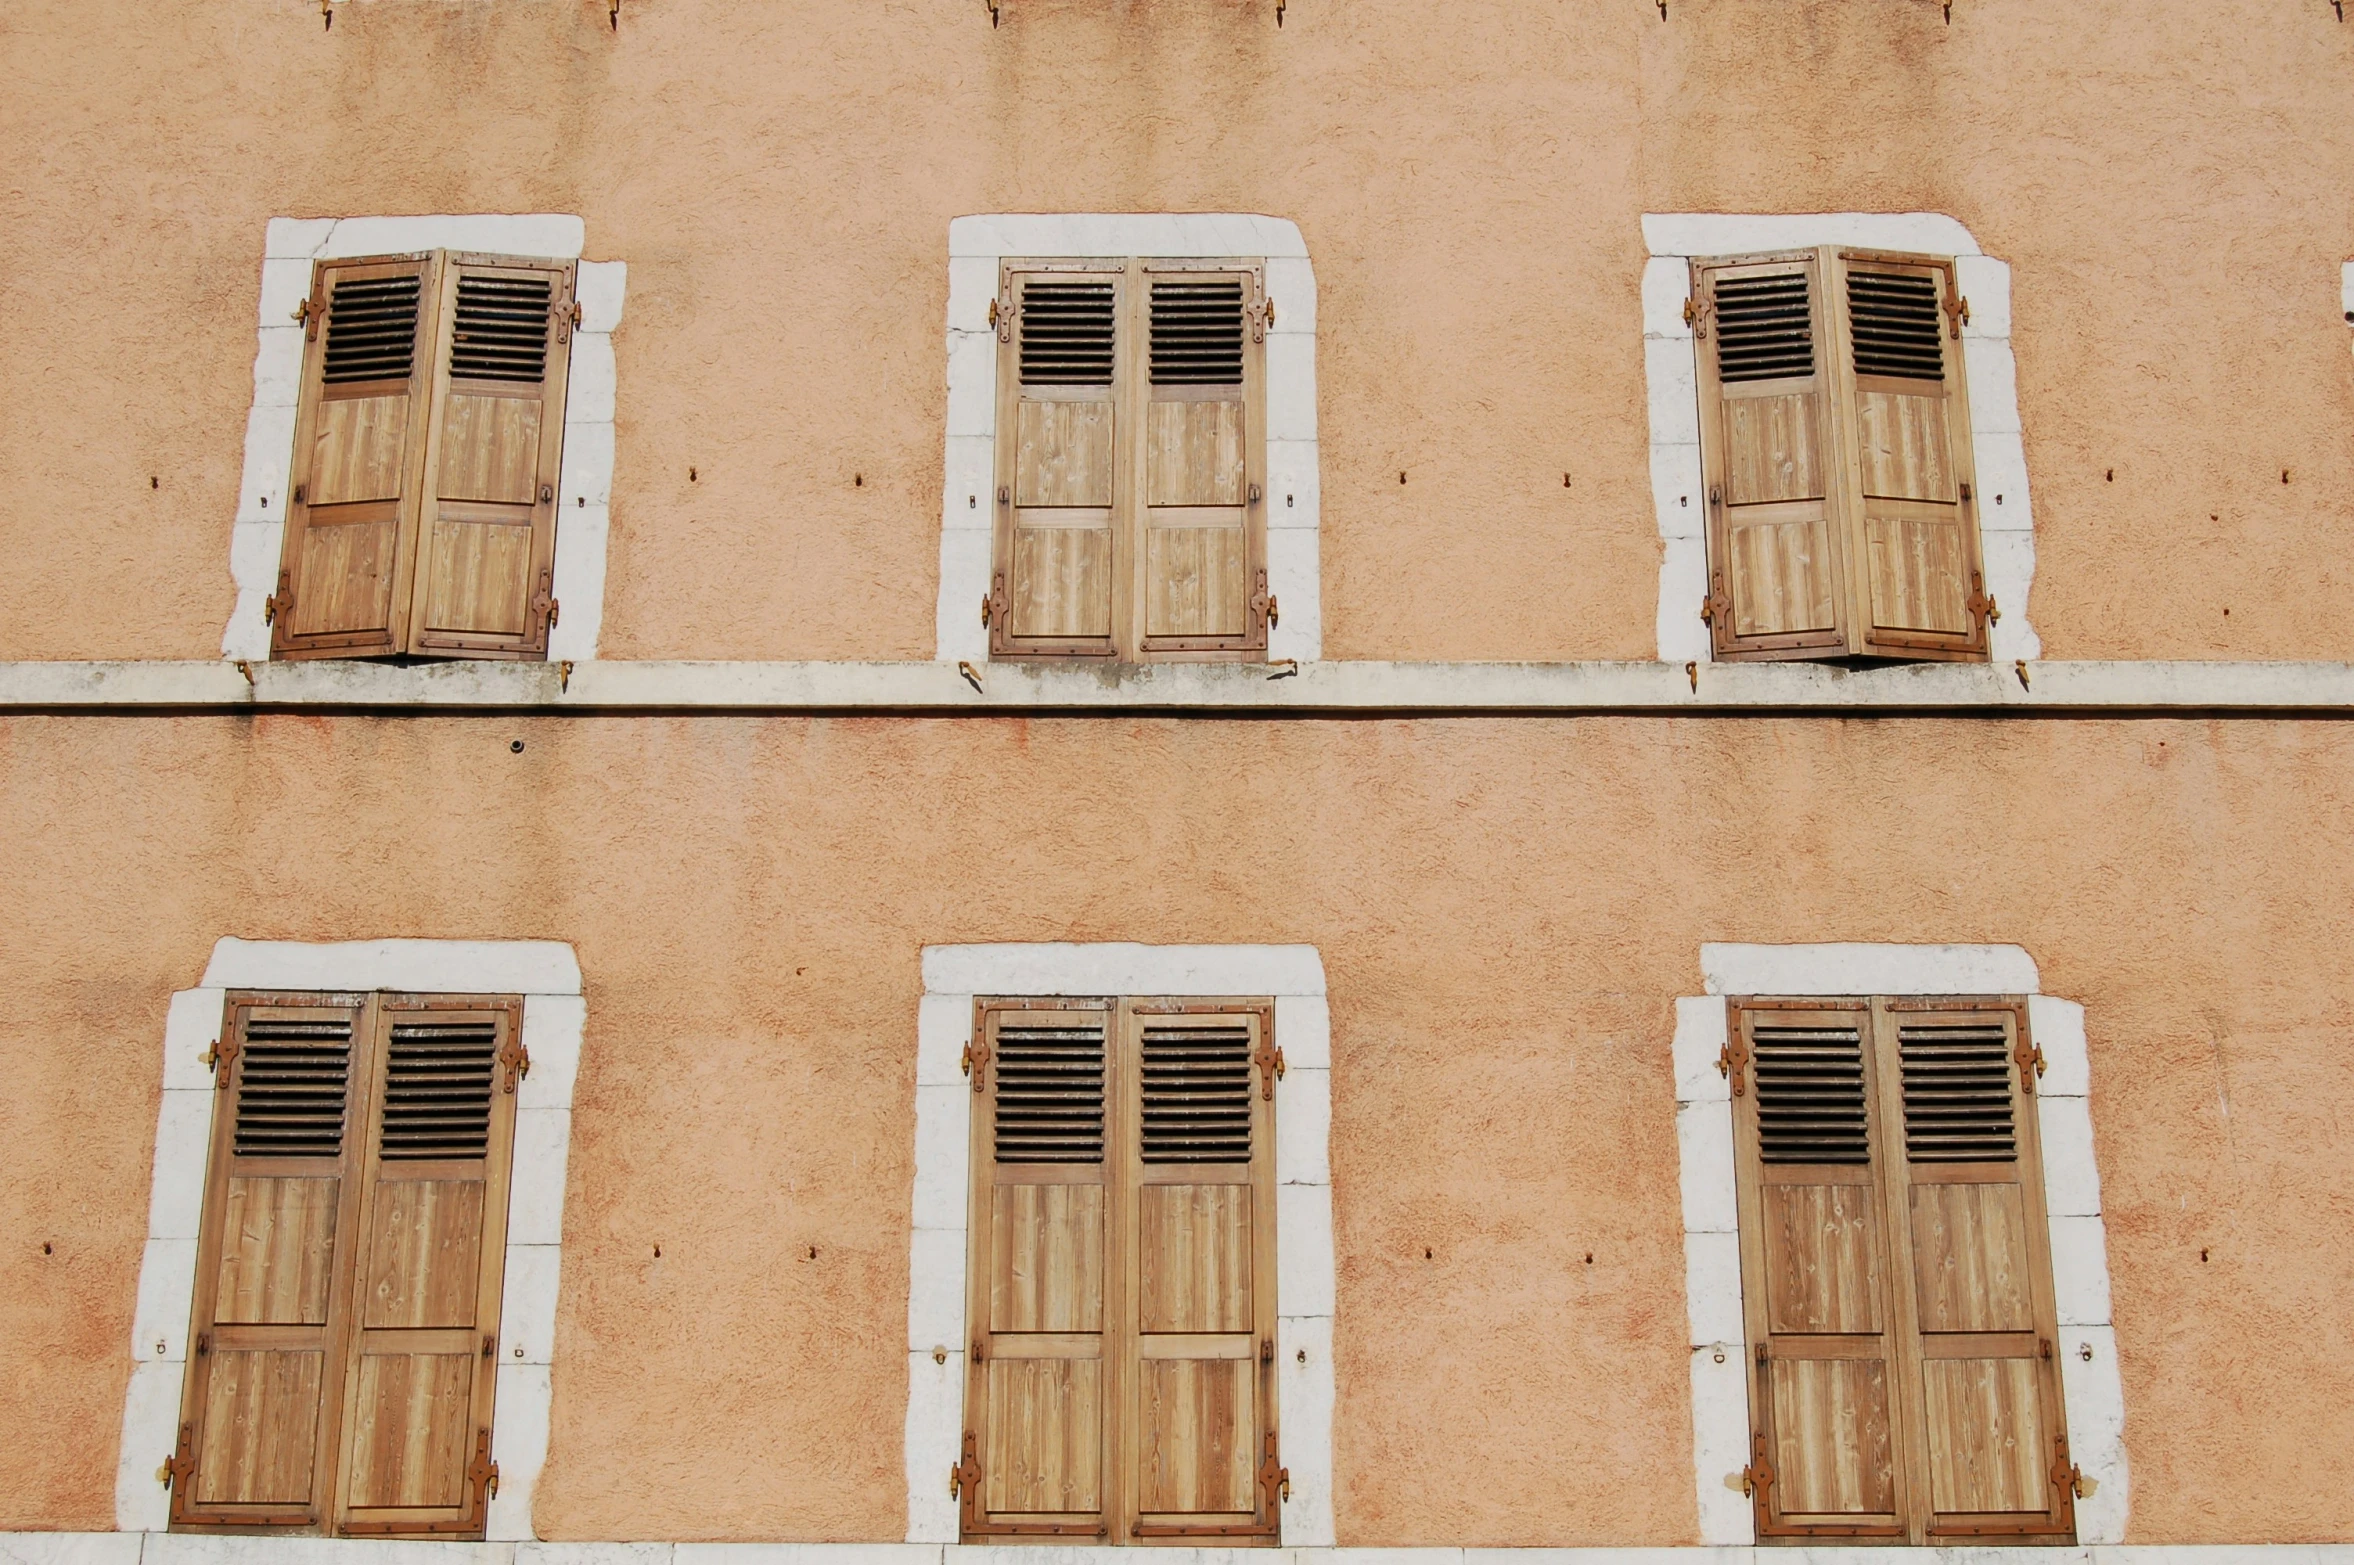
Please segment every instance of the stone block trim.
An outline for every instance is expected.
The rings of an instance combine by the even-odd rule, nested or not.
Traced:
[[[1742,1309],[1731,1093],[1715,1062],[1727,1040],[1726,995],[1948,995],[2022,993],[2029,997],[2029,1031],[2049,1067],[2035,1088],[2061,1340],[2062,1382],[2071,1458],[2096,1487],[2076,1505],[2079,1544],[2116,1545],[2126,1534],[2130,1491],[2105,1242],[2087,1099],[2089,1072],[2082,1005],[2042,994],[2033,958],[2021,946],[1859,944],[1769,945],[1708,943],[1701,947],[1704,995],[1677,999],[1673,1059],[1686,1255],[1697,1522],[1702,1544],[1745,1547],[1756,1543],[1751,1502],[1725,1481],[1749,1463],[1748,1350]],[[1914,1560],[1961,1550],[1840,1549],[1841,1559],[1877,1555]],[[2049,1560],[2052,1549],[1972,1549],[1972,1561],[2015,1553],[2023,1560]],[[2169,1552],[2098,1549],[2100,1555]]]
[[[1984,254],[1964,224],[1935,213],[1725,214],[1647,214],[1642,221],[1649,255],[1642,286],[1654,504],[1663,550],[1656,621],[1658,657],[1672,663],[1711,661],[1711,638],[1697,611],[1708,586],[1694,332],[1681,313],[1690,294],[1690,259],[1835,244],[1954,257],[1957,283],[1972,307],[1962,338],[1976,467],[1985,499],[1979,510],[1987,592],[2001,605],[2001,618],[1989,628],[1990,661],[2000,667],[2040,657],[2041,646],[2027,616],[2034,569],[2034,535],[2011,337],[2009,265]]]
[[[575,215],[480,215],[272,218],[265,229],[253,401],[245,439],[243,475],[229,561],[238,596],[222,640],[223,659],[258,662],[270,657],[271,632],[262,615],[279,570],[305,339],[293,313],[310,292],[314,262],[325,259],[442,249],[560,260],[580,260],[585,243],[585,222]],[[547,656],[550,662],[593,660],[601,626],[614,446],[615,359],[610,335],[619,324],[626,283],[625,262],[581,260],[575,278],[583,321],[574,335],[566,405],[553,590],[564,611],[550,632]]]
[[[121,1532],[157,1535],[187,1552],[156,1554],[194,1565],[203,1549],[233,1544],[236,1558],[251,1561],[283,1547],[329,1559],[360,1559],[353,1551],[399,1549],[479,1550],[533,1538],[532,1497],[546,1458],[571,1104],[585,1022],[579,967],[570,945],[554,942],[391,940],[317,944],[228,938],[219,940],[200,986],[173,994],[167,1011],[148,1233],[139,1280],[116,1485],[116,1525]],[[493,1436],[500,1481],[486,1520],[489,1545],[389,1544],[345,1540],[177,1537],[168,1534],[169,1496],[155,1474],[176,1443],[195,1280],[197,1241],[217,1090],[202,1056],[218,1042],[228,991],[243,989],[521,994],[521,1038],[533,1066],[518,1087]],[[0,1565],[34,1560],[0,1537]],[[144,1565],[145,1551],[131,1557],[102,1565]],[[107,1540],[112,1534],[37,1536]]]
[[[965,1379],[965,1286],[972,1090],[960,1066],[977,996],[1266,996],[1275,1000],[1274,1035],[1288,1066],[1277,1092],[1277,1270],[1280,1439],[1292,1486],[1280,1523],[1285,1547],[1328,1548],[1334,1541],[1332,1444],[1335,1265],[1327,1136],[1330,1119],[1330,1021],[1320,954],[1310,946],[1169,946],[1045,943],[930,946],[921,953],[925,987],[918,1013],[915,1174],[912,1198],[907,1356],[909,1379],[904,1441],[908,1542],[980,1563],[985,1550],[957,1545],[960,1515],[945,1478],[960,1457]],[[1135,1551],[1023,1546],[1019,1558],[1045,1565],[1062,1555],[1115,1557]]]
[[[1269,629],[1267,661],[1321,657],[1318,443],[1315,368],[1316,284],[1301,231],[1290,220],[1247,214],[974,214],[950,223],[945,483],[936,628],[937,660],[986,663],[990,641],[978,611],[989,589],[995,472],[997,339],[988,317],[1004,258],[1264,257],[1266,290],[1276,310],[1266,345],[1267,451],[1267,561],[1270,591],[1281,603],[1280,622]]]

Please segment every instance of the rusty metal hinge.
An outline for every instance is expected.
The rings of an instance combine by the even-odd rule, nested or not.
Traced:
[[[961,1060],[961,1067],[972,1079],[974,1093],[984,1093],[987,1065],[991,1055],[986,1043],[977,1039],[965,1046]]]
[[[1252,341],[1263,342],[1267,331],[1273,324],[1273,310],[1271,304],[1263,295],[1246,308],[1246,315],[1252,330]]]
[[[1280,1462],[1277,1437],[1272,1431],[1264,1435],[1262,1460],[1259,1467],[1258,1480],[1267,1512],[1272,1515],[1280,1503],[1289,1500],[1291,1495],[1288,1470]]]
[[[991,301],[988,320],[1001,342],[1010,342],[1012,338],[1016,308],[1012,291],[1009,284],[998,296]],[[994,25],[995,9],[992,4],[992,16]]]
[[[1722,1046],[1717,1064],[1720,1074],[1728,1079],[1732,1097],[1745,1096],[1745,1081],[1744,1072],[1747,1059],[1746,1047],[1736,1038],[1728,1038],[1727,1043]]]
[[[960,1462],[951,1470],[951,1498],[963,1496],[968,1507],[976,1504],[981,1474],[976,1453],[976,1438],[973,1431],[967,1430],[963,1433]]]
[[[499,1465],[490,1458],[490,1431],[485,1428],[478,1430],[476,1451],[467,1473],[467,1478],[476,1488],[475,1508],[478,1514],[484,1509],[487,1499],[497,1493],[499,1481]]]
[[[2022,1091],[2030,1094],[2034,1091],[2035,1081],[2045,1073],[2047,1062],[2039,1045],[2035,1045],[2022,1037],[2014,1056],[2018,1066]]]
[[[2088,1498],[2097,1486],[2093,1481],[2085,1477],[2079,1467],[2070,1460],[2066,1437],[2055,1437],[2055,1459],[2050,1475],[2051,1484],[2062,1492],[2064,1498]]]
[[[1687,297],[1682,306],[1682,316],[1687,326],[1691,328],[1695,339],[1705,339],[1708,333],[1709,318],[1713,312],[1713,301],[1703,298]]]
[[[326,317],[327,305],[324,291],[315,287],[312,294],[300,302],[292,317],[296,322],[305,326],[305,341],[316,340],[321,321]]]
[[[192,1424],[183,1422],[180,1426],[176,1449],[166,1460],[158,1473],[159,1480],[167,1490],[175,1490],[183,1504],[189,1491],[189,1481],[194,1468],[192,1437]]]
[[[531,1062],[527,1049],[517,1037],[511,1040],[499,1050],[498,1061],[507,1069],[503,1091],[511,1096],[516,1090],[519,1079],[527,1078]]]
[[[230,1068],[241,1046],[234,1034],[224,1029],[223,1035],[199,1057],[199,1061],[214,1072],[217,1087],[225,1087],[229,1081]]]
[[[1776,1481],[1776,1471],[1768,1459],[1764,1435],[1758,1435],[1753,1438],[1752,1461],[1741,1470],[1746,1492],[1752,1497],[1759,1517],[1764,1518],[1770,1511],[1770,1489]]]
[[[1991,624],[1999,619],[1999,606],[1994,598],[1985,593],[1982,573],[1973,570],[1971,577],[1971,592],[1966,604],[1967,611],[1975,618],[1982,619]]]
[[[1275,1084],[1285,1075],[1285,1063],[1281,1049],[1262,1039],[1261,1045],[1252,1058],[1260,1073],[1263,1099],[1269,1101],[1273,1100]]]
[[[1948,317],[1950,325],[1950,334],[1955,340],[1960,338],[1963,326],[1970,321],[1969,303],[1966,297],[1958,294],[1949,294],[1943,302],[1942,308]]]
[[[999,571],[994,574],[989,599],[990,615],[996,625],[1010,631],[1009,604],[1005,572]],[[999,497],[1001,505],[1005,502],[1005,491],[1001,488]]]
[[[1273,623],[1275,601],[1268,591],[1268,573],[1261,569],[1256,574],[1254,591],[1248,605],[1253,618],[1263,627]]]
[[[980,621],[984,629],[990,625],[992,617],[992,600],[990,595],[985,591],[981,602]]]

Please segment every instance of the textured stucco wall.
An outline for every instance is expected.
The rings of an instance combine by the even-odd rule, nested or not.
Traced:
[[[2051,991],[2085,1003],[2139,1542],[2349,1539],[2354,1511],[2338,1454],[2354,1434],[2349,1251],[2354,911],[2354,733],[2317,723],[1605,720],[1301,721],[258,717],[0,720],[0,1056],[11,1063],[1,1103],[0,1528],[108,1526],[166,995],[197,980],[217,935],[314,940],[391,935],[569,941],[580,955],[589,1019],[575,1102],[551,1451],[537,1521],[553,1538],[898,1538],[918,950],[926,943],[1007,940],[1314,943],[1330,980],[1338,1279],[1336,1501],[1342,1543],[1680,1543],[1693,1535],[1683,1262],[1669,1054],[1673,996],[1696,992],[1702,940],[2019,942]]]
[[[1943,210],[2012,265],[2020,395],[2040,531],[2033,615],[2049,656],[2354,657],[2354,598],[2344,588],[2354,413],[2337,269],[2354,247],[2354,35],[2318,0],[2171,0],[2133,6],[1961,0],[1948,26],[1934,0],[1696,0],[1533,6],[1521,0],[1296,0],[1278,32],[1269,0],[1007,0],[994,31],[979,2],[625,0],[617,33],[602,0],[349,0],[326,31],[311,0],[21,0],[0,14],[0,272],[0,657],[212,656],[223,626],[264,219],[274,213],[579,212],[592,256],[628,261],[605,656],[928,657],[936,586],[948,221],[978,211],[1239,210],[1297,220],[1318,264],[1326,655],[1412,658],[1649,656],[1659,543],[1650,517],[1638,287],[1644,211]]]

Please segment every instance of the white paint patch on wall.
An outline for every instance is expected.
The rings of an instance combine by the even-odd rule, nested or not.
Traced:
[[[1275,1003],[1274,1036],[1287,1064],[1276,1100],[1279,1406],[1282,1457],[1291,1474],[1291,1496],[1282,1506],[1282,1541],[1288,1547],[1329,1547],[1334,1541],[1332,1439],[1335,1270],[1328,1144],[1330,1117],[1330,1021],[1320,954],[1311,946],[1157,946],[1105,943],[931,946],[922,952],[925,987],[918,1014],[915,1156],[907,1346],[909,1393],[904,1439],[909,1544],[950,1545],[947,1554],[978,1554],[956,1546],[960,1516],[945,1479],[962,1454],[971,1086],[961,1067],[977,996],[1271,996]],[[1049,1559],[1060,1550],[1023,1546],[1022,1559]]]
[[[1267,412],[1267,561],[1270,593],[1280,601],[1280,622],[1269,628],[1268,660],[1321,657],[1318,446],[1315,358],[1316,287],[1304,240],[1292,221],[1256,214],[1000,214],[959,217],[950,224],[947,430],[936,659],[987,662],[989,637],[978,612],[990,584],[998,338],[988,319],[1003,259],[1012,258],[1265,258],[1265,287],[1276,309],[1265,352]]]
[[[441,249],[553,260],[578,260],[584,248],[585,224],[577,215],[482,215],[270,219],[266,229],[253,390],[230,564],[238,595],[222,643],[223,659],[261,661],[269,658],[271,635],[264,617],[264,601],[277,587],[306,333],[293,312],[310,295],[314,264],[321,260]],[[553,590],[564,611],[549,636],[548,660],[593,660],[601,625],[614,446],[615,360],[610,336],[620,321],[627,264],[581,260],[575,283],[583,321],[574,335],[567,391]]]
[[[1673,1061],[1685,1233],[1697,1515],[1703,1544],[1738,1546],[1756,1542],[1751,1502],[1725,1482],[1749,1463],[1748,1351],[1742,1307],[1731,1094],[1717,1061],[1727,1039],[1726,995],[1948,995],[2020,993],[2028,996],[2030,1033],[2048,1069],[2035,1088],[2053,1266],[2070,1455],[2095,1488],[2077,1503],[2078,1541],[2085,1545],[2116,1545],[2126,1533],[2130,1488],[2098,1177],[2088,1105],[2089,1067],[2082,1006],[2041,994],[2034,961],[2021,946],[1850,944],[1772,946],[1709,943],[1701,948],[1706,995],[1678,999]]]
[[[547,1452],[553,1335],[561,1264],[562,1219],[573,1092],[586,1016],[578,965],[571,946],[556,942],[393,940],[316,944],[221,939],[199,987],[173,994],[165,1022],[163,1081],[152,1174],[150,1224],[140,1272],[116,1488],[116,1526],[124,1532],[164,1533],[170,1499],[155,1473],[176,1446],[195,1282],[197,1245],[217,1089],[203,1056],[216,1045],[231,989],[520,994],[524,1002],[521,1031],[532,1066],[518,1088],[493,1433],[500,1483],[489,1509],[485,1535],[494,1542],[532,1539],[532,1498]],[[386,1545],[306,1542],[311,1549],[383,1549]],[[268,1545],[261,1539],[236,1539],[240,1560]]]
[[[1972,306],[1963,336],[1987,591],[2000,604],[2001,616],[1990,628],[1990,658],[1997,664],[2040,657],[2040,642],[2027,618],[2034,565],[2033,523],[2011,340],[2009,266],[1983,254],[1965,226],[1942,213],[1846,214],[1647,214],[1642,221],[1650,259],[1642,286],[1655,515],[1664,544],[1655,630],[1661,660],[1676,663],[1711,659],[1711,638],[1697,612],[1708,587],[1694,333],[1683,317],[1693,258],[1835,244],[1955,257],[1957,284]]]

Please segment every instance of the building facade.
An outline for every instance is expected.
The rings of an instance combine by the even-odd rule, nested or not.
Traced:
[[[2252,1548],[2297,1565],[2354,1547],[2346,1023],[2354,866],[2354,260],[2354,35],[2327,0],[2054,8],[2004,0],[1666,0],[1417,7],[1395,0],[982,0],[722,6],[695,0],[32,0],[7,15],[0,446],[0,1039],[16,1064],[0,1162],[0,1554],[27,1564],[951,1565],[978,1550],[1295,1549],[1307,1565],[1515,1565],[1528,1550],[1645,1550],[1656,1565],[1772,1549],[2117,1551],[2166,1565]]]

